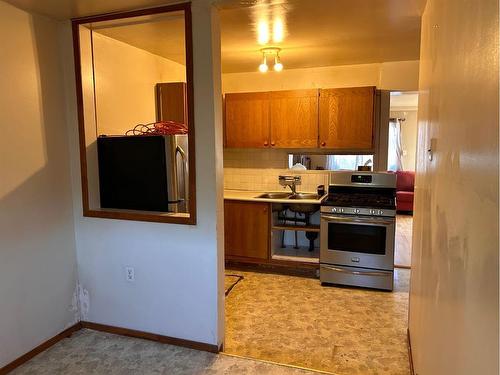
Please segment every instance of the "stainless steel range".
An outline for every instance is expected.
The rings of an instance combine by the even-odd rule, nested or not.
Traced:
[[[321,204],[320,247],[320,279],[322,283],[331,283],[345,285],[366,287],[389,290],[393,290],[396,201],[396,175],[387,173],[363,172],[331,172],[327,199]]]

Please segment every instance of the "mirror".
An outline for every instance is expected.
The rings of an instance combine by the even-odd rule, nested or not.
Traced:
[[[180,4],[171,6],[73,20],[77,92],[78,100],[84,216],[195,224],[194,134],[192,75],[191,29],[190,4]]]

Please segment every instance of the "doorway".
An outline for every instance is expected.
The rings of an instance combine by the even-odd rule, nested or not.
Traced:
[[[392,91],[390,97],[390,115],[388,137],[388,170],[397,173],[398,177],[397,192],[397,203],[395,265],[401,268],[411,268],[412,229],[413,225],[413,203],[415,179],[417,139],[418,92],[412,91],[403,92],[399,91]]]
[[[419,33],[414,34],[414,44],[405,46],[413,59],[376,64],[368,60],[384,49],[376,48],[368,51],[366,39],[349,42],[350,53],[363,53],[356,62],[347,58],[342,63],[329,57],[328,46],[306,52],[326,29],[325,39],[336,35],[354,35],[354,30],[332,31],[337,27],[355,28],[361,33],[373,35],[392,24],[381,11],[377,26],[364,23],[359,8],[346,1],[332,2],[318,1],[316,10],[307,1],[295,0],[287,2],[258,2],[246,7],[221,7],[222,85],[225,102],[224,112],[225,130],[224,167],[226,249],[225,354],[250,358],[343,375],[389,373],[406,375],[409,371],[407,348],[407,320],[410,270],[397,267],[394,272],[394,290],[390,292],[352,287],[322,285],[318,279],[319,259],[313,256],[308,267],[297,267],[293,260],[304,243],[312,245],[305,252],[314,255],[317,240],[302,242],[304,233],[299,233],[296,242],[294,234],[273,238],[273,232],[280,232],[273,217],[286,210],[275,211],[271,202],[251,199],[289,191],[280,186],[278,176],[301,174],[300,193],[315,193],[319,185],[328,188],[330,170],[375,167],[377,172],[387,172],[387,165],[374,157],[389,151],[379,146],[382,111],[387,129],[389,117],[402,115],[390,113],[388,92],[396,87],[383,86],[386,73],[394,86],[418,88]],[[319,111],[336,112],[336,99],[321,107],[321,93],[333,98],[340,97],[351,124],[357,125],[345,128],[344,151],[341,143],[331,146],[320,139]],[[274,20],[281,17],[284,40],[273,41]],[[404,50],[404,41],[387,45],[397,54]],[[290,124],[300,117],[302,126],[275,125],[285,117]],[[285,256],[272,251],[274,238],[286,252]],[[316,159],[326,159],[325,168],[310,168],[319,164]],[[414,26],[417,31],[420,23],[419,13],[415,11]],[[274,55],[263,46],[278,43],[280,49],[272,48]],[[364,124],[366,117],[371,121],[368,133]],[[295,222],[287,230],[296,230],[300,223]],[[299,160],[289,155],[310,155]],[[381,91],[388,95],[382,106]],[[307,108],[307,116],[301,111],[295,107]],[[409,260],[398,265],[409,267]],[[279,134],[280,140],[273,139],[272,134]],[[364,99],[372,94],[372,103]],[[307,129],[299,135],[297,128]],[[373,46],[384,42],[373,40]],[[256,41],[255,33],[263,38]],[[285,219],[281,227],[290,223]],[[301,228],[305,232],[314,228]],[[338,45],[339,40],[328,45]]]

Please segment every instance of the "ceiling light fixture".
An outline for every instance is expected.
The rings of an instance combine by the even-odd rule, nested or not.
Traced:
[[[269,69],[269,67],[267,63],[269,57],[273,59],[274,63],[273,67],[274,71],[279,72],[283,70],[283,65],[281,62],[279,54],[281,50],[280,48],[276,47],[267,47],[260,50],[262,54],[262,62],[259,66],[259,71],[263,73],[266,73]]]

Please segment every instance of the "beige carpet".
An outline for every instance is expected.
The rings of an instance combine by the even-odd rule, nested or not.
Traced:
[[[226,300],[226,331],[225,352],[238,355],[326,371],[341,375],[409,374],[406,338],[409,270],[399,269],[396,273],[396,287],[394,293],[351,288],[322,287],[317,279],[238,271],[245,278],[234,287]]]

